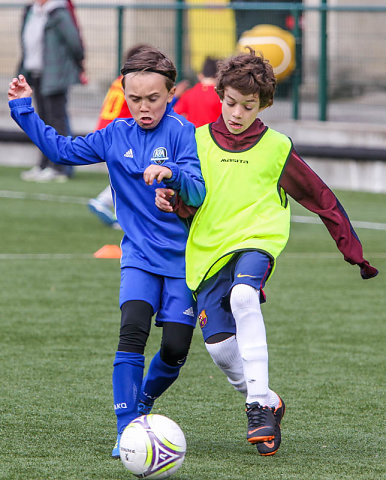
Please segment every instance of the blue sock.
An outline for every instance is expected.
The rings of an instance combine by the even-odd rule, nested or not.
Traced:
[[[143,377],[144,363],[144,356],[137,353],[124,352],[118,351],[115,356],[112,380],[113,385],[114,407],[115,413],[117,417],[117,427],[118,433],[121,433],[124,429],[133,419],[137,417],[137,410],[138,398],[140,391]]]
[[[143,382],[139,400],[149,404],[152,404],[177,378],[182,365],[174,366],[170,366],[163,361],[160,356],[160,352],[157,352],[151,362],[146,376]]]

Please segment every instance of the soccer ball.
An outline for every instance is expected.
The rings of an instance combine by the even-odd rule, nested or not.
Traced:
[[[128,470],[139,478],[152,478],[163,479],[167,478],[177,471],[183,463],[186,451],[186,442],[184,434],[178,424],[169,418],[158,414],[149,414],[140,417],[132,421],[125,429],[122,434],[120,442],[120,456],[123,463]]]

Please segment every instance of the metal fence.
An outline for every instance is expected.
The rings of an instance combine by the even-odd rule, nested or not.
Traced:
[[[297,66],[294,72],[278,89],[278,94],[284,101],[281,115],[290,118],[310,118],[322,120],[330,119],[330,109],[336,105],[337,119],[339,119],[339,103],[350,99],[354,111],[366,102],[374,103],[372,107],[386,109],[383,100],[386,90],[386,64],[384,60],[386,49],[386,5],[361,5],[329,6],[326,0],[320,0],[319,5],[309,5],[307,1],[300,3],[221,1],[203,2],[199,0],[178,0],[168,3],[135,2],[130,4],[98,3],[75,3],[87,54],[86,65],[89,82],[87,86],[77,86],[73,88],[70,110],[73,114],[97,117],[105,92],[119,70],[124,52],[130,46],[142,42],[154,44],[175,60],[179,73],[179,78],[187,78],[194,82],[200,61],[208,54],[219,57],[234,54],[237,48],[238,16],[243,12],[252,24],[267,23],[277,23],[276,15],[281,14],[291,19],[286,28],[295,36]],[[23,7],[19,3],[1,2],[0,7],[0,93],[5,97],[9,79],[16,73],[20,55],[19,31]]]

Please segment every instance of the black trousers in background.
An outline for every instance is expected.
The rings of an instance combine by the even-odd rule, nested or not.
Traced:
[[[67,103],[67,92],[58,93],[53,95],[42,95],[41,93],[40,86],[41,80],[39,76],[31,76],[30,80],[38,113],[42,120],[48,125],[52,126],[60,134],[66,136],[70,134],[66,107]],[[42,170],[48,166],[61,173],[68,174],[68,167],[64,165],[58,165],[50,161],[46,156],[42,154],[39,165]]]

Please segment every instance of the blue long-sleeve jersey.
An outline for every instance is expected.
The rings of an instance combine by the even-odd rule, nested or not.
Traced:
[[[162,119],[156,128],[149,130],[141,129],[133,119],[116,119],[104,129],[74,139],[60,135],[51,127],[46,125],[34,111],[30,98],[10,100],[11,116],[48,158],[56,163],[74,165],[84,165],[105,162],[108,168],[117,219],[123,230],[121,267],[136,267],[156,274],[179,278],[185,278],[185,265],[184,254],[188,231],[187,223],[177,216],[162,212],[155,206],[155,188],[166,187],[178,191],[185,203],[194,206],[200,206],[205,196],[205,185],[201,173],[194,134],[195,130],[193,125],[177,114],[168,106]],[[143,179],[143,172],[150,165],[155,163],[168,167],[172,172],[172,178],[160,184],[146,185]]]

